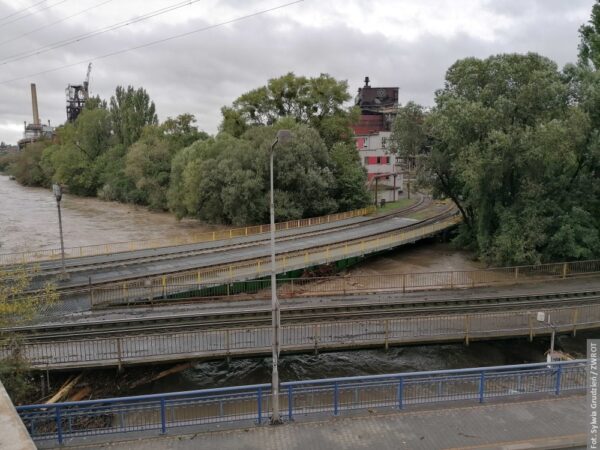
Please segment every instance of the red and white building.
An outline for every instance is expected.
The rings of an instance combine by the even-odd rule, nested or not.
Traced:
[[[390,151],[389,146],[393,123],[397,114],[398,104],[398,87],[369,87],[369,78],[365,77],[365,86],[359,88],[355,103],[362,110],[359,122],[352,127],[354,132],[356,145],[360,155],[362,164],[367,169],[369,184],[374,184],[376,180],[379,185],[392,187],[396,186],[396,190],[402,190],[402,174],[398,173],[395,153]]]

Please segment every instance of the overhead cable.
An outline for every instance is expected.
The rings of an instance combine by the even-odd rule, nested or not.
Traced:
[[[152,41],[139,45],[120,50],[115,51],[98,56],[81,60],[76,62],[33,73],[19,77],[0,81],[0,84],[5,84],[29,78],[35,76],[42,75],[82,64],[107,58],[132,51],[148,47],[198,33],[207,31],[224,26],[259,16],[271,12],[283,9],[303,2],[306,0],[297,0],[235,18],[222,22],[195,29],[187,32],[177,34],[164,38]]]
[[[74,37],[52,43],[40,48],[19,53],[8,57],[0,61],[0,65],[4,65],[32,57],[75,43],[83,41],[95,36],[119,29],[133,24],[138,23],[163,14],[197,3],[202,0],[185,0],[170,6],[166,7],[147,13],[143,15],[134,17],[121,22],[78,35]]]
[[[0,42],[0,47],[8,43],[18,40],[42,30],[49,28],[55,25],[63,22],[67,20],[102,6],[115,0],[105,0],[105,1],[80,11],[76,13],[71,15],[42,26],[20,35],[14,37],[4,41]]]

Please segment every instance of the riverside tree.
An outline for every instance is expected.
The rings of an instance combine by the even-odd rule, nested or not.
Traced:
[[[530,53],[525,55],[511,54],[493,56],[483,60],[472,58],[457,61],[447,72],[445,87],[436,94],[436,105],[426,122],[432,138],[432,151],[427,163],[435,192],[449,197],[455,202],[464,218],[459,240],[464,244],[469,243],[486,261],[496,264],[524,264],[554,260],[591,258],[600,253],[599,221],[600,216],[594,196],[598,189],[593,187],[598,171],[598,143],[597,134],[589,115],[581,105],[573,101],[569,84],[553,62],[537,54]]]
[[[45,284],[42,289],[36,292],[29,292],[30,283],[35,272],[22,266],[17,266],[10,269],[0,268],[0,328],[7,328],[27,323],[42,313],[49,306],[58,301],[58,295],[52,283]],[[27,364],[22,359],[19,352],[19,341],[9,334],[0,337],[0,344],[12,350],[12,354],[0,361],[0,379],[14,402],[19,403],[27,400],[33,389],[29,376]]]
[[[405,105],[398,108],[398,113],[394,122],[391,137],[391,148],[395,149],[398,157],[404,160],[409,170],[413,169],[416,165],[417,157],[425,152],[425,145],[427,141],[427,134],[425,128],[425,111],[422,106],[410,101]]]
[[[282,118],[293,118],[296,123],[309,125],[318,131],[328,148],[339,141],[352,139],[352,132],[350,126],[358,117],[358,113],[354,108],[345,108],[344,103],[351,99],[347,82],[338,80],[326,74],[310,78],[296,75],[291,72],[281,77],[270,79],[266,85],[247,92],[234,101],[231,107],[222,107],[223,121],[219,129],[239,138],[251,127],[272,125]]]
[[[221,133],[214,138],[197,142],[177,153],[173,160],[169,193],[169,206],[179,217],[192,216],[208,221],[240,225],[267,222],[269,217],[269,151],[278,129],[291,128],[294,137],[290,142],[277,146],[274,162],[275,205],[277,220],[288,220],[325,214],[365,206],[369,198],[364,186],[366,175],[360,164],[354,148],[334,146],[334,150],[329,151],[317,131],[305,125],[297,124],[290,118],[279,121],[276,125],[250,128],[239,139],[227,133]]]

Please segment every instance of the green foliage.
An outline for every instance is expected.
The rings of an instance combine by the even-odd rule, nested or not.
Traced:
[[[47,141],[39,141],[27,145],[22,151],[18,153],[10,167],[10,172],[20,184],[27,186],[47,186],[51,183],[41,163],[44,150],[51,144]]]
[[[125,175],[132,180],[135,180],[135,185],[141,197],[139,202],[148,205],[151,209],[160,210],[167,209],[166,194],[169,183],[172,153],[169,143],[162,135],[161,130],[157,127],[147,127],[141,138],[128,149],[125,159]]]
[[[31,281],[37,269],[28,268],[21,266],[14,266],[9,269],[0,269],[0,328],[6,328],[21,325],[38,316],[47,307],[55,303],[58,299],[58,295],[53,284],[49,283],[44,285],[42,289],[36,292],[28,292]],[[11,350],[11,355],[0,360],[0,378],[7,391],[15,403],[20,403],[26,400],[32,391],[27,365],[21,356],[18,339],[9,336],[0,339],[0,343],[4,346],[8,346]]]
[[[590,21],[586,24],[581,26],[579,31],[580,33],[581,41],[579,47],[579,60],[580,64],[590,69],[596,70],[600,69],[600,3],[596,2],[593,6]]]
[[[115,95],[110,98],[110,111],[112,122],[113,130],[118,143],[129,146],[136,142],[141,136],[143,128],[148,125],[157,125],[158,121],[154,105],[146,91],[142,88],[135,89],[130,85],[126,89],[119,85],[115,90]]]
[[[232,107],[222,107],[223,121],[219,129],[238,138],[251,127],[273,125],[280,119],[286,117],[293,118],[297,123],[309,125],[317,130],[328,147],[341,140],[349,140],[352,135],[350,126],[357,117],[355,109],[347,110],[343,104],[351,98],[346,81],[339,81],[326,74],[311,78],[296,76],[291,72],[278,78],[270,79],[266,85],[247,92],[234,101]]]
[[[340,211],[346,211],[361,208],[368,204],[371,200],[371,196],[366,187],[366,182],[367,176],[365,168],[360,163],[360,157],[354,145],[345,143],[336,143],[331,150],[331,157],[334,165],[333,168],[336,184],[334,196],[338,203]]]
[[[304,125],[295,125],[287,118],[272,126],[250,128],[240,139],[222,132],[215,138],[197,142],[176,154],[173,160],[168,198],[169,208],[180,217],[188,215],[209,221],[239,225],[267,222],[269,218],[269,154],[277,129],[288,128],[293,129],[293,139],[289,142],[275,146],[274,163],[275,206],[277,220],[281,221],[319,215],[363,206],[369,201],[364,187],[366,176],[358,160],[357,151],[351,146],[339,143],[330,154],[318,133],[313,129]]]
[[[525,55],[500,55],[481,60],[470,58],[458,61],[447,72],[445,87],[436,93],[436,106],[426,121],[432,143],[432,151],[427,163],[435,193],[449,197],[456,203],[464,217],[466,226],[461,227],[460,242],[472,242],[482,258],[493,264],[510,264],[535,263],[552,260],[588,258],[600,254],[599,227],[600,212],[597,199],[598,150],[590,117],[582,107],[573,101],[573,82],[560,73],[552,61],[532,53]]]
[[[394,122],[392,134],[390,140],[390,147],[397,153],[398,157],[404,160],[408,168],[411,169],[415,167],[417,156],[425,152],[425,146],[427,139],[427,134],[424,126],[425,118],[425,112],[423,107],[411,101],[404,106],[398,108],[398,113]]]

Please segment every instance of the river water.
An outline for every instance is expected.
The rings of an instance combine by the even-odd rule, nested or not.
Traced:
[[[114,202],[107,202],[94,198],[79,197],[65,194],[62,199],[61,205],[65,247],[75,247],[87,245],[183,236],[191,232],[212,231],[223,227],[211,226],[192,220],[177,221],[172,214],[148,211],[145,207]],[[23,187],[5,175],[0,175],[0,253],[8,253],[53,248],[60,248],[60,240],[56,202],[51,190],[40,188]]]
[[[536,339],[532,344],[525,339],[490,342],[474,342],[468,347],[462,344],[411,346],[392,348],[387,352],[382,349],[325,353],[317,355],[285,355],[281,360],[281,380],[292,380],[427,370],[434,370],[543,361],[548,345],[548,339]],[[177,221],[171,214],[150,212],[145,208],[88,198],[64,195],[62,205],[66,247],[115,242],[181,236],[189,232],[210,231],[217,228],[191,220]],[[59,240],[56,204],[51,192],[47,189],[23,187],[0,174],[0,253],[59,247]],[[270,358],[254,358],[236,360],[199,363],[193,368],[138,388],[134,393],[162,392],[268,382],[270,378]],[[373,258],[351,269],[350,272],[357,275],[475,269],[482,266],[467,253],[455,250],[447,243],[424,242]],[[582,356],[585,349],[585,333],[575,338],[560,336],[559,346],[577,356]]]

